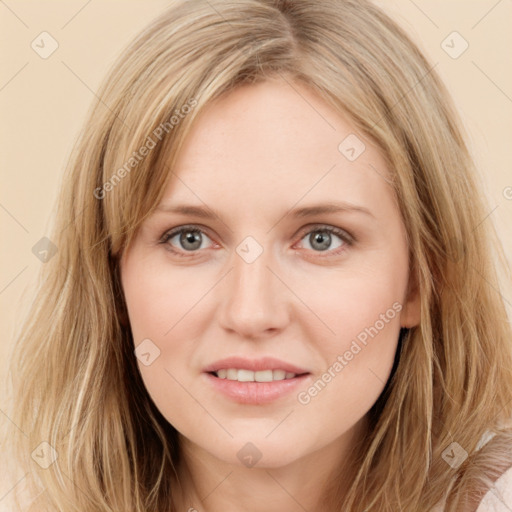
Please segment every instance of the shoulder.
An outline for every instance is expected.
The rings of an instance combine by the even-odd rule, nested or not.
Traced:
[[[512,467],[510,467],[494,484],[492,488],[488,491],[480,503],[476,512],[510,512],[512,509]]]
[[[467,510],[473,512],[512,512],[512,467],[510,467],[505,471],[501,475],[488,490],[482,499],[477,502],[472,502]],[[480,439],[476,447],[476,451],[479,450],[495,437],[496,433],[486,430]],[[446,500],[443,499],[429,512],[445,512]]]
[[[512,512],[512,466],[507,471],[502,474],[499,479],[495,481],[493,485],[478,504],[471,504],[467,510],[471,510],[471,512]],[[445,512],[445,501],[443,500],[434,507],[430,512]]]

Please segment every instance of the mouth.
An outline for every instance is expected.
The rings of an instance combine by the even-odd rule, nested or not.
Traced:
[[[293,379],[309,374],[309,372],[297,373],[287,371],[283,369],[270,369],[255,371],[245,369],[229,368],[224,368],[216,371],[206,372],[219,379],[223,379],[231,381],[246,382],[255,382],[260,383],[275,382]]]
[[[237,356],[232,356],[213,363],[203,369],[203,375],[209,387],[229,400],[240,404],[263,405],[282,399],[288,398],[292,391],[305,384],[306,380],[311,378],[312,373],[305,369],[286,361],[269,356],[261,357],[257,359]]]
[[[229,401],[242,405],[262,406],[288,399],[304,387],[311,378],[312,374],[308,372],[297,374],[280,370],[267,370],[253,371],[231,368],[233,369],[223,369],[203,373],[207,385],[217,394],[221,395]]]

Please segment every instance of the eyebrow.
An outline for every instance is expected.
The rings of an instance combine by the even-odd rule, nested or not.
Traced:
[[[368,209],[362,206],[344,202],[329,202],[292,209],[282,217],[290,215],[295,218],[303,218],[315,216],[323,214],[328,214],[350,212],[356,212],[365,214],[375,218],[372,212]],[[193,216],[206,219],[217,218],[222,218],[220,213],[211,208],[201,206],[187,205],[179,205],[161,204],[155,210],[162,212],[173,213]]]

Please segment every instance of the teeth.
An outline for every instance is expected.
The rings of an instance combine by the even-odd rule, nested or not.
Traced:
[[[227,372],[227,379],[230,380],[238,380],[238,370],[234,369],[228,369]]]
[[[273,380],[283,380],[285,379],[286,371],[282,370],[273,370]]]
[[[238,372],[238,376],[237,380],[243,382],[247,382],[254,381],[254,372],[252,371],[247,370],[243,369],[241,369],[236,372]]]
[[[268,370],[256,371],[256,372],[244,369],[221,369],[215,372],[218,378],[230,380],[236,380],[240,382],[270,382],[294,378],[296,374],[279,369],[275,370]]]
[[[254,380],[257,382],[269,382],[273,381],[273,371],[271,370],[264,370],[262,371],[258,371],[254,372]]]

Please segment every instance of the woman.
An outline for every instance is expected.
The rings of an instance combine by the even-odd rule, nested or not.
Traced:
[[[53,237],[58,253],[45,265],[45,278],[21,337],[12,370],[17,388],[13,419],[25,434],[15,438],[21,462],[29,454],[34,510],[98,511],[117,510],[280,510],[474,511],[494,482],[512,465],[512,369],[511,334],[490,251],[501,250],[488,223],[472,161],[450,100],[435,71],[398,26],[367,1],[239,0],[232,2],[179,2],[157,19],[129,46],[106,80],[70,162]]]

